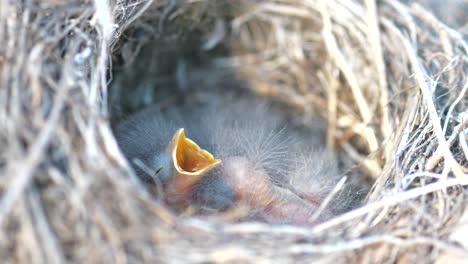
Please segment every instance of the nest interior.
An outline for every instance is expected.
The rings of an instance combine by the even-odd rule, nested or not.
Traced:
[[[0,39],[6,40],[0,50],[0,174],[2,178],[0,206],[0,257],[7,262],[234,262],[357,262],[445,263],[466,258],[468,246],[464,236],[467,171],[467,82],[468,48],[463,35],[440,21],[418,4],[406,5],[394,0],[374,1],[246,1],[57,1],[43,2],[30,0],[17,3],[4,1],[0,3]],[[151,198],[134,178],[113,137],[111,124],[148,104],[166,105],[183,100],[201,100],[213,89],[224,91],[241,88],[284,104],[305,127],[318,115],[326,125],[325,139],[327,147],[340,153],[343,164],[358,164],[349,177],[363,177],[374,185],[360,207],[311,228],[247,223],[228,224],[203,218],[179,217]]]

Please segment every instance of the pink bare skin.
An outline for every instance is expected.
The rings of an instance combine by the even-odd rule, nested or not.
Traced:
[[[310,225],[316,223],[316,221],[312,222],[311,218],[319,206],[318,197],[314,197],[315,201],[311,199],[309,200],[302,198],[289,189],[275,186],[266,172],[262,167],[256,165],[242,157],[233,157],[224,161],[222,172],[226,181],[234,190],[236,202],[249,206],[258,214],[254,216],[268,223],[275,224],[281,224],[283,223],[301,225]]]

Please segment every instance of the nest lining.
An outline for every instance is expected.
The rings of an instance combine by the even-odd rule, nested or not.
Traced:
[[[221,1],[147,1],[123,1],[107,4],[103,1],[1,3],[0,38],[6,40],[0,51],[1,86],[0,95],[0,172],[2,176],[0,208],[0,255],[6,262],[143,262],[166,261],[218,262],[297,261],[389,262],[442,261],[466,257],[465,241],[453,235],[464,230],[458,223],[465,218],[464,211],[468,148],[466,142],[468,82],[466,76],[468,48],[462,35],[442,23],[418,5],[407,6],[392,0],[382,1],[376,6],[374,1],[241,1],[236,5]],[[312,228],[276,227],[256,223],[228,224],[201,218],[179,218],[149,197],[132,175],[114,140],[109,121],[121,112],[113,106],[128,96],[122,108],[135,109],[160,98],[147,84],[155,81],[185,89],[184,78],[177,79],[177,73],[188,74],[191,81],[201,87],[216,86],[224,81],[227,73],[243,81],[255,93],[282,101],[300,114],[306,126],[312,114],[320,113],[327,122],[327,145],[342,152],[346,159],[360,164],[361,173],[376,181],[364,206]],[[114,56],[114,68],[132,67],[133,59],[147,47],[164,49],[155,60],[159,63],[148,68],[153,76],[175,75],[167,80],[144,76],[144,69],[133,71],[130,77],[109,70],[110,56]],[[207,68],[214,75],[210,81],[203,77]],[[192,65],[193,60],[206,66],[199,69]],[[128,93],[127,85],[134,85],[135,93]],[[108,86],[109,80],[121,85]]]

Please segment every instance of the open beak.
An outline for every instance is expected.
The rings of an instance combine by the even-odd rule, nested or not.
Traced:
[[[214,158],[212,154],[205,150],[200,148],[196,143],[185,136],[184,129],[180,128],[174,135],[168,147],[169,152],[171,156],[174,168],[175,178],[171,189],[179,195],[183,193],[188,193],[199,180],[201,177],[221,163],[222,160]]]

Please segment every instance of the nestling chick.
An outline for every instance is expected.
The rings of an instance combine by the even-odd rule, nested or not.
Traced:
[[[251,209],[251,218],[262,220],[271,223],[309,224],[310,217],[314,214],[319,205],[324,193],[316,188],[322,177],[330,175],[315,172],[320,168],[313,165],[318,164],[326,157],[302,155],[311,148],[308,139],[300,136],[291,128],[285,125],[285,121],[276,114],[270,105],[257,99],[244,99],[234,102],[224,99],[210,105],[171,109],[167,112],[149,109],[133,116],[118,126],[115,131],[116,137],[123,152],[130,161],[138,176],[149,184],[162,184],[168,204],[179,207],[194,204],[202,207],[220,210],[240,204],[247,206]],[[185,128],[191,140],[187,139],[180,128]],[[309,186],[295,186],[298,182]]]
[[[176,113],[166,115],[153,109],[149,109],[136,114],[127,120],[118,125],[115,130],[115,134],[120,147],[124,154],[130,162],[137,175],[142,181],[151,186],[158,185],[163,187],[165,192],[167,202],[171,205],[180,207],[186,205],[191,196],[191,190],[201,177],[221,162],[219,159],[215,159],[209,152],[202,149],[194,142],[185,136],[185,131],[181,127],[183,123],[179,119]]]

